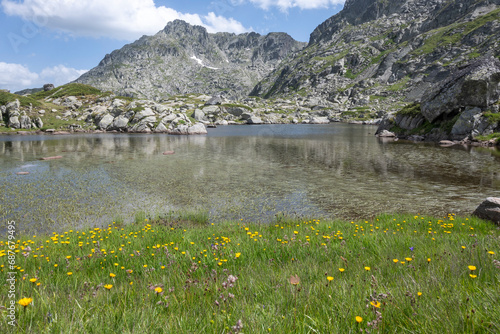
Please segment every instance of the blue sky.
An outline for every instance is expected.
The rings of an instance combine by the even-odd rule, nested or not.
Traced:
[[[315,27],[343,8],[344,0],[185,0],[181,1],[161,0],[0,0],[0,85],[0,89],[8,89],[12,92],[26,88],[40,87],[45,83],[52,83],[57,86],[74,80],[86,71],[96,66],[105,54],[120,48],[144,35],[153,35],[174,19],[181,19],[193,24],[205,26],[209,32],[225,31],[239,33],[254,31],[264,35],[270,32],[286,32],[299,41],[308,41],[309,35]]]

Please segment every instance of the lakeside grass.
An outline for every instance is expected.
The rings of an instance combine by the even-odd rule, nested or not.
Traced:
[[[32,298],[32,303],[26,306],[16,303],[17,328],[8,325],[7,310],[1,309],[0,329],[20,333],[259,333],[345,333],[365,331],[375,333],[496,333],[500,330],[500,231],[494,224],[474,218],[461,218],[450,215],[439,218],[403,215],[382,215],[372,220],[352,222],[308,220],[300,221],[278,217],[272,224],[255,224],[242,221],[210,224],[199,214],[194,221],[161,219],[153,222],[138,214],[136,224],[123,226],[115,222],[106,227],[79,231],[71,230],[46,236],[20,237],[16,244],[16,302],[24,298]],[[0,276],[6,278],[8,256],[6,242],[0,242]],[[0,307],[8,305],[6,285],[3,281]]]

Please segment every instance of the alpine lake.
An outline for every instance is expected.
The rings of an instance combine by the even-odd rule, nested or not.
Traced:
[[[159,134],[96,134],[0,136],[0,230],[5,231],[6,222],[15,220],[20,231],[48,231],[104,225],[116,220],[132,222],[140,211],[146,216],[174,215],[178,211],[206,212],[211,222],[234,220],[270,222],[277,216],[355,220],[370,218],[382,213],[406,213],[426,215],[469,215],[488,196],[500,197],[500,151],[491,148],[456,146],[446,148],[433,144],[389,140],[375,137],[376,126],[334,123],[326,125],[287,125],[221,126],[208,130],[208,135],[178,136]],[[53,160],[39,160],[51,156],[63,156]],[[167,150],[176,153],[164,155]]]

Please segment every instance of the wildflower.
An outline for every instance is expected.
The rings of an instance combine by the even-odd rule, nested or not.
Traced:
[[[294,285],[298,285],[300,282],[300,277],[299,279],[298,275],[294,275],[296,276],[291,276],[289,280],[290,284]]]
[[[108,275],[112,278],[116,277],[117,276],[113,273],[111,273]]]
[[[471,271],[475,271],[477,268],[474,266],[470,265],[469,267],[468,265],[468,269]]]
[[[343,268],[339,268],[339,270],[341,273],[345,271],[345,269]]]
[[[377,301],[371,301],[370,304],[375,307],[378,308],[380,307],[381,303]]]
[[[128,269],[127,268],[126,273],[130,274],[134,271],[132,269]]]
[[[70,276],[74,273],[71,272],[68,272],[67,275]]]
[[[363,320],[363,318],[359,316],[356,316],[355,319],[357,323],[361,323]]]
[[[422,292],[418,292],[417,295],[420,296],[422,295]]]
[[[394,264],[395,263],[398,263],[400,261],[397,259],[393,259]]]
[[[493,251],[488,251],[488,254],[493,255],[496,253]]]
[[[109,290],[114,286],[110,284],[106,284],[105,286],[104,284],[104,288],[108,290]]]
[[[160,287],[157,287],[153,290],[158,294],[160,293],[164,290]]]
[[[239,258],[241,255],[241,253],[236,253],[235,256],[237,258]]]
[[[470,274],[468,275],[472,278],[476,278],[477,276],[478,275]]]
[[[298,231],[294,231],[294,234],[298,234],[299,232]]]
[[[412,258],[408,258],[408,257],[404,259],[408,262],[409,262],[413,260]]]
[[[33,299],[31,298],[23,298],[17,302],[24,307],[26,307],[30,304],[32,303]]]
[[[328,281],[332,281],[334,278],[331,276],[327,276],[327,279]]]
[[[428,257],[427,262],[430,263],[431,261],[430,257],[429,259]]]
[[[372,269],[370,267],[366,266],[363,268],[367,271],[370,271]]]
[[[147,268],[147,264],[146,264],[142,266],[145,268]]]
[[[29,281],[33,283],[37,281],[37,278],[31,278]]]
[[[409,247],[410,251],[413,251],[414,249],[414,247]]]
[[[133,285],[133,282],[128,283],[131,285]]]

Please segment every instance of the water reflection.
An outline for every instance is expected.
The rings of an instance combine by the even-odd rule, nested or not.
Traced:
[[[268,220],[278,212],[316,217],[365,218],[381,212],[406,212],[428,214],[444,214],[448,212],[468,215],[486,196],[500,196],[499,151],[477,148],[442,148],[435,145],[385,141],[374,138],[374,127],[342,124],[329,125],[297,125],[235,126],[214,128],[205,136],[131,135],[97,134],[93,135],[8,137],[0,137],[0,177],[2,222],[15,218],[36,229],[49,224],[60,226],[77,222],[84,224],[104,223],[117,218],[131,219],[133,211],[142,209],[152,213],[159,213],[180,208],[202,208],[208,210],[213,220],[236,219]],[[62,155],[60,160],[40,161],[40,157]],[[29,175],[15,175],[20,171],[30,171]],[[175,155],[161,154],[173,150]]]

